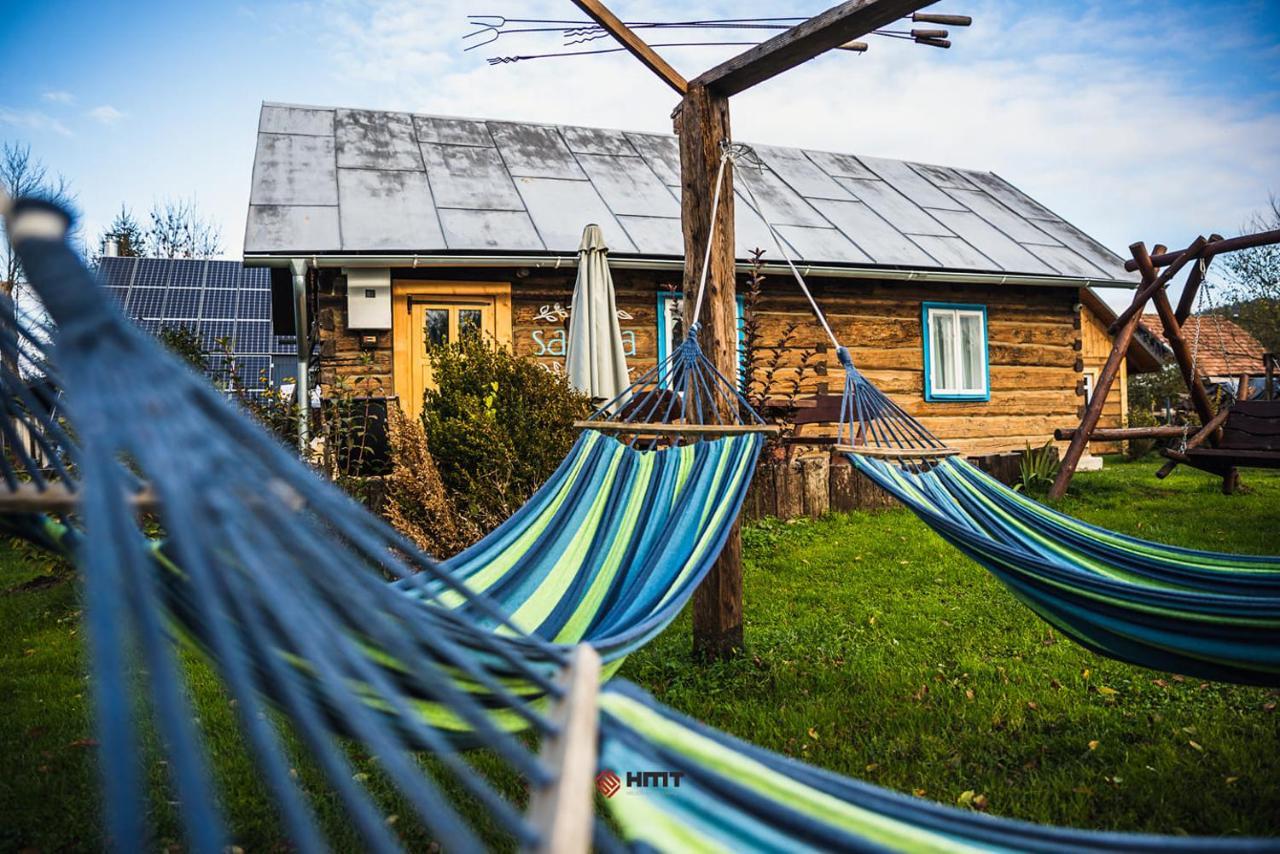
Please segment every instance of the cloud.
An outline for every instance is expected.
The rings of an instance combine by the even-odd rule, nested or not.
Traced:
[[[0,106],[0,123],[36,132],[51,132],[68,137],[73,136],[72,131],[59,120],[47,114],[37,110],[21,110]]]
[[[42,93],[42,99],[47,102],[58,104],[68,105],[74,102],[75,98],[71,93],[63,90],[52,90]]]
[[[85,115],[104,125],[113,125],[120,121],[126,114],[110,105],[101,105],[89,110]]]
[[[1137,239],[1183,246],[1201,232],[1233,233],[1280,188],[1280,76],[1270,3],[1232,2],[1210,21],[1192,5],[1085,0],[1073,4],[971,0],[974,27],[952,32],[953,49],[945,52],[875,37],[866,56],[834,52],[734,98],[732,124],[737,139],[947,164],[994,171],[1118,252]],[[556,34],[511,34],[467,53],[458,37],[475,5],[459,0],[312,0],[279,26],[299,28],[331,58],[325,103],[449,114],[670,132],[675,95],[627,54],[539,60],[489,68],[485,57],[563,51]],[[687,7],[687,16],[702,18],[778,14],[760,0],[704,2]],[[663,49],[664,56],[690,77],[741,48]],[[520,13],[531,18],[577,18],[549,0],[527,0]],[[672,16],[651,0],[631,0],[625,9],[628,20]],[[825,4],[813,0],[789,14],[817,13]],[[723,38],[748,41],[760,35],[731,32]]]

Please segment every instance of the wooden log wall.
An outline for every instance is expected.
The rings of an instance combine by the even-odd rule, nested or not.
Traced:
[[[1091,372],[1095,378],[1101,370],[1111,350],[1113,341],[1105,323],[1086,306],[1081,308],[1081,326],[1082,356],[1086,372]],[[1127,426],[1128,418],[1127,363],[1122,362],[1115,385],[1108,397],[1098,423],[1098,429],[1117,429]],[[1090,452],[1095,454],[1120,452],[1124,450],[1124,442],[1104,442],[1092,441],[1089,445]],[[1079,391],[1079,400],[1081,408],[1085,405],[1084,390],[1082,385]],[[1070,425],[1078,422],[1083,412],[1066,424]]]
[[[815,278],[809,284],[861,370],[943,440],[968,453],[988,453],[1041,445],[1052,437],[1053,429],[1077,422],[1083,401],[1081,379],[1084,368],[1082,319],[1075,309],[1078,297],[1074,288],[922,284]],[[987,305],[992,399],[972,402],[926,402],[923,398],[922,301]],[[392,271],[392,279],[511,281],[513,290],[513,342],[517,353],[535,357],[551,370],[563,370],[567,312],[571,303],[575,270],[443,270]],[[837,394],[842,382],[840,366],[805,301],[790,282],[771,275],[754,310],[761,348],[776,347],[783,334],[794,326],[789,342],[779,349],[770,394],[786,396],[797,379],[801,396],[814,394],[824,385]],[[345,279],[333,275],[321,282],[317,308],[321,347],[321,383],[331,383],[337,376],[372,376],[392,389],[390,333],[379,334],[375,348],[362,350],[358,336],[346,329]],[[637,377],[655,364],[657,354],[657,293],[679,287],[679,273],[614,269],[613,276],[631,373]]]

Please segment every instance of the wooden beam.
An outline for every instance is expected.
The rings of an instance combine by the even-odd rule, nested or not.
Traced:
[[[961,455],[960,451],[953,448],[895,448],[876,446],[837,444],[834,449],[839,452],[856,454],[868,457],[894,459],[934,459]]]
[[[711,242],[699,336],[702,350],[723,377],[737,377],[738,365],[733,173],[731,164],[726,166],[715,223],[711,216],[716,179],[721,160],[721,143],[731,139],[728,100],[695,81],[690,83],[677,118],[682,187],[681,198],[685,263],[683,281],[685,330],[691,329],[703,259]],[[721,553],[693,598],[693,640],[695,657],[712,661],[732,656],[744,647],[740,524],[735,520]],[[721,421],[729,420],[728,401],[722,401]]]
[[[32,483],[23,483],[14,491],[0,491],[0,513],[72,513],[78,509],[84,493],[70,491],[63,482],[49,483],[43,490]],[[137,511],[148,512],[158,509],[158,503],[154,494],[148,487],[141,492],[131,495],[128,500]]]
[[[683,96],[687,90],[687,80],[618,18],[599,0],[573,0],[574,4],[607,32],[624,48],[679,94]]]
[[[767,424],[704,424],[636,423],[605,421],[578,420],[572,423],[574,427],[580,429],[590,429],[615,433],[628,433],[638,435],[665,435],[722,436],[761,433],[773,435],[779,433],[781,428],[777,425]]]
[[[1176,426],[1151,426],[1147,427],[1115,428],[1095,429],[1089,438],[1090,441],[1106,442],[1111,441],[1125,441],[1135,439],[1157,439],[1178,438],[1185,434],[1184,428]],[[1078,431],[1077,428],[1060,428],[1054,430],[1054,439],[1061,441],[1066,441],[1072,439]]]
[[[1097,425],[1111,387],[1118,374],[1141,318],[1143,306],[1155,291],[1175,275],[1188,262],[1199,255],[1205,241],[1202,236],[1179,255],[1179,259],[1156,279],[1145,274],[1130,306],[1124,314],[1127,318],[1123,326],[1115,334],[1112,349],[1096,380],[1093,393],[1077,431],[1064,454],[1053,484],[1047,495],[1052,499],[1061,498],[1065,493],[1088,442]],[[1129,248],[1134,255],[1148,257],[1145,245],[1136,242]]]
[[[1161,287],[1154,290],[1152,297],[1167,340],[1178,364],[1193,404],[1202,423],[1206,423],[1213,418],[1214,411],[1195,365],[1195,354],[1183,335],[1165,288]],[[1145,278],[1156,278],[1156,270],[1149,255],[1144,252],[1134,253],[1134,258]]]
[[[549,718],[557,730],[544,738],[540,753],[541,764],[555,775],[549,784],[532,792],[528,812],[529,820],[539,832],[539,844],[530,850],[543,854],[587,854],[591,849],[594,812],[593,794],[597,749],[597,700],[601,670],[601,658],[590,645],[584,643],[575,648],[559,681],[564,693],[552,709]]]
[[[1244,235],[1224,240],[1218,235],[1216,240],[1207,243],[1205,250],[1206,258],[1242,249],[1280,243],[1280,229],[1249,235]],[[1154,253],[1151,260],[1157,268],[1167,266],[1177,260],[1181,252]],[[1138,268],[1136,261],[1131,259],[1125,262],[1125,269],[1130,272],[1135,272]]]
[[[1109,334],[1115,335],[1126,325],[1135,314],[1140,317],[1147,301],[1160,289],[1166,287],[1183,266],[1193,258],[1200,256],[1206,244],[1206,239],[1201,235],[1179,254],[1180,260],[1171,265],[1156,279],[1143,278],[1130,305],[1118,315],[1108,328]],[[1131,253],[1144,244],[1136,243],[1130,246]],[[1137,261],[1133,260],[1134,266],[1137,270]]]
[[[933,3],[937,0],[848,0],[736,56],[698,76],[693,82],[706,87],[723,98],[734,95],[850,41],[855,40]]]

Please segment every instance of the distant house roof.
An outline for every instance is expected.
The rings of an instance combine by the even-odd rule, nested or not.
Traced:
[[[267,103],[261,109],[245,241],[245,255],[304,254],[576,253],[584,224],[599,223],[614,255],[680,257],[683,253],[679,198],[679,154],[674,136],[600,129]],[[750,180],[765,216],[777,227],[797,259],[811,264],[974,271],[1133,284],[1118,256],[993,173],[842,154],[758,145],[754,149],[770,169],[762,173],[738,169],[739,180]],[[739,258],[758,246],[777,256],[764,222],[739,201],[735,209]]]
[[[1257,375],[1263,370],[1264,348],[1258,340],[1231,320],[1214,315],[1195,315],[1187,318],[1182,327],[1184,337],[1194,349],[1197,368],[1200,373],[1212,377],[1234,377],[1245,373]],[[1168,343],[1159,320],[1155,315],[1144,315],[1142,324],[1167,347]]]

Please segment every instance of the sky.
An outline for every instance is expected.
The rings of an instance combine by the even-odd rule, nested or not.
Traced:
[[[954,31],[949,52],[881,38],[863,56],[835,51],[733,98],[732,125],[736,139],[897,158],[994,171],[1122,255],[1132,241],[1183,246],[1200,233],[1234,234],[1280,190],[1280,4],[1272,0],[1082,0],[943,0],[930,11],[974,16],[972,28]],[[469,14],[581,20],[569,0],[314,0],[220,3],[93,0],[5,1],[0,20],[0,141],[19,142],[70,181],[82,212],[82,233],[93,242],[123,204],[142,220],[155,200],[190,198],[221,227],[226,258],[241,253],[259,108],[262,101],[384,109],[668,132],[675,94],[636,61],[622,54],[540,60],[490,66],[487,57],[561,50],[554,34],[509,34],[476,50],[464,51]],[[626,21],[816,14],[830,2],[615,2],[610,7]],[[662,49],[673,65],[690,77],[743,49],[728,47]],[[734,31],[716,37],[749,41],[751,32]]]

